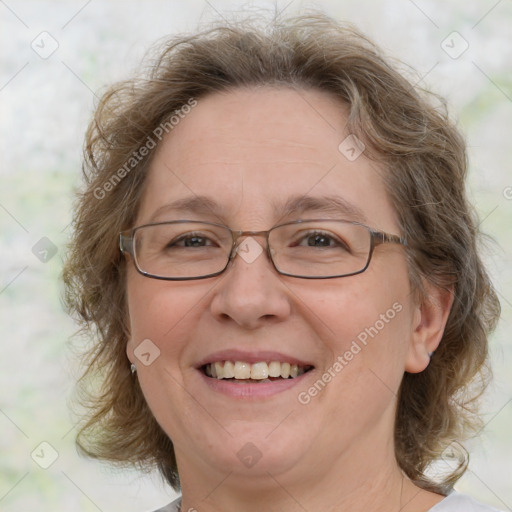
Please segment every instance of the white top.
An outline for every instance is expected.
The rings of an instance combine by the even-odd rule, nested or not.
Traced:
[[[432,508],[431,508],[429,512],[499,512],[497,509],[477,502],[467,495],[454,491]],[[175,509],[179,512],[179,508]]]
[[[429,512],[501,512],[496,509],[482,504],[474,500],[470,497],[464,494],[454,491],[432,508],[431,508]],[[180,512],[181,498],[178,499],[166,506],[154,512]]]

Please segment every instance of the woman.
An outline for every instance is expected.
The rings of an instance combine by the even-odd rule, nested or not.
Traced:
[[[484,388],[488,334],[496,324],[500,305],[477,252],[478,224],[465,195],[466,157],[463,139],[444,113],[388,64],[374,45],[356,31],[318,14],[275,22],[265,30],[245,22],[170,41],[147,78],[118,83],[103,96],[87,134],[85,167],[86,187],[77,204],[75,233],[65,271],[68,306],[96,335],[83,383],[94,381],[89,415],[78,436],[79,447],[89,456],[147,467],[157,466],[169,484],[182,492],[182,498],[160,511],[371,510],[402,512],[492,510],[452,490],[468,464],[460,441],[480,427],[474,401]]]

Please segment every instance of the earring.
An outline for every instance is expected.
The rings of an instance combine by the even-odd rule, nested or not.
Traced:
[[[130,367],[131,373],[132,375],[136,373],[137,369],[135,364],[132,363]]]
[[[433,357],[434,353],[434,350],[433,352],[429,352],[428,355],[430,359]]]

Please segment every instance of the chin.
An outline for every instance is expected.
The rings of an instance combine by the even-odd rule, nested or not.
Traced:
[[[205,446],[201,450],[203,460],[209,459],[209,463],[223,473],[230,473],[243,477],[263,477],[268,478],[269,473],[273,476],[285,473],[296,467],[304,455],[303,450],[308,443],[304,440],[292,435],[285,427],[278,434],[277,429],[272,433],[268,423],[249,426],[244,421],[244,424],[227,430],[232,434],[232,437],[227,434],[221,437],[216,437],[212,442]]]

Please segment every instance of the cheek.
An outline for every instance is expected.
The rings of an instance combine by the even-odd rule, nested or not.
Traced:
[[[137,366],[137,377],[146,400],[157,421],[172,438],[181,439],[183,429],[176,427],[188,413],[191,405],[187,395],[182,392],[185,387],[186,374],[183,370],[188,359],[189,341],[198,323],[198,317],[204,295],[204,288],[202,295],[191,283],[182,283],[168,282],[151,279],[134,273],[128,276],[127,290],[131,335],[127,349]]]
[[[410,329],[407,280],[391,279],[384,283],[381,276],[379,287],[369,273],[368,280],[361,274],[318,292],[318,299],[311,315],[316,318],[317,333],[322,330],[322,349],[326,355],[323,366],[318,373],[316,380],[301,390],[300,402],[307,410],[314,411],[314,416],[331,422],[336,427],[329,430],[328,436],[334,444],[340,431],[344,431],[348,440],[378,424],[385,418],[392,424],[396,399],[404,373],[408,338]]]
[[[194,329],[204,296],[204,288],[202,294],[198,292],[194,284],[168,282],[151,279],[135,274],[128,277],[127,288],[131,338],[128,350],[137,352],[137,347],[145,340],[149,339],[158,349],[163,357],[171,364],[179,364],[181,353],[186,346],[186,339]]]
[[[382,379],[383,385],[396,390],[403,376],[408,348],[411,337],[412,313],[410,289],[406,267],[395,265],[386,272],[376,264],[363,274],[325,283],[315,289],[310,286],[296,293],[304,299],[311,311],[309,315],[311,322],[315,322],[316,332],[322,343],[325,353],[324,368],[337,376],[343,373],[344,377],[345,385],[354,385],[360,392],[370,384],[378,382],[378,378]],[[301,314],[306,315],[306,307]],[[311,298],[306,302],[305,297]]]
[[[377,272],[369,272],[342,279],[337,282],[332,282],[319,287],[315,290],[311,286],[298,292],[319,320],[318,324],[323,323],[326,330],[331,332],[331,337],[340,343],[341,349],[348,340],[358,339],[362,342],[369,337],[383,336],[388,332],[405,334],[404,329],[409,323],[403,321],[408,315],[403,313],[409,310],[408,305],[410,298],[408,280],[397,275],[393,278],[386,279],[382,274],[376,279]]]

